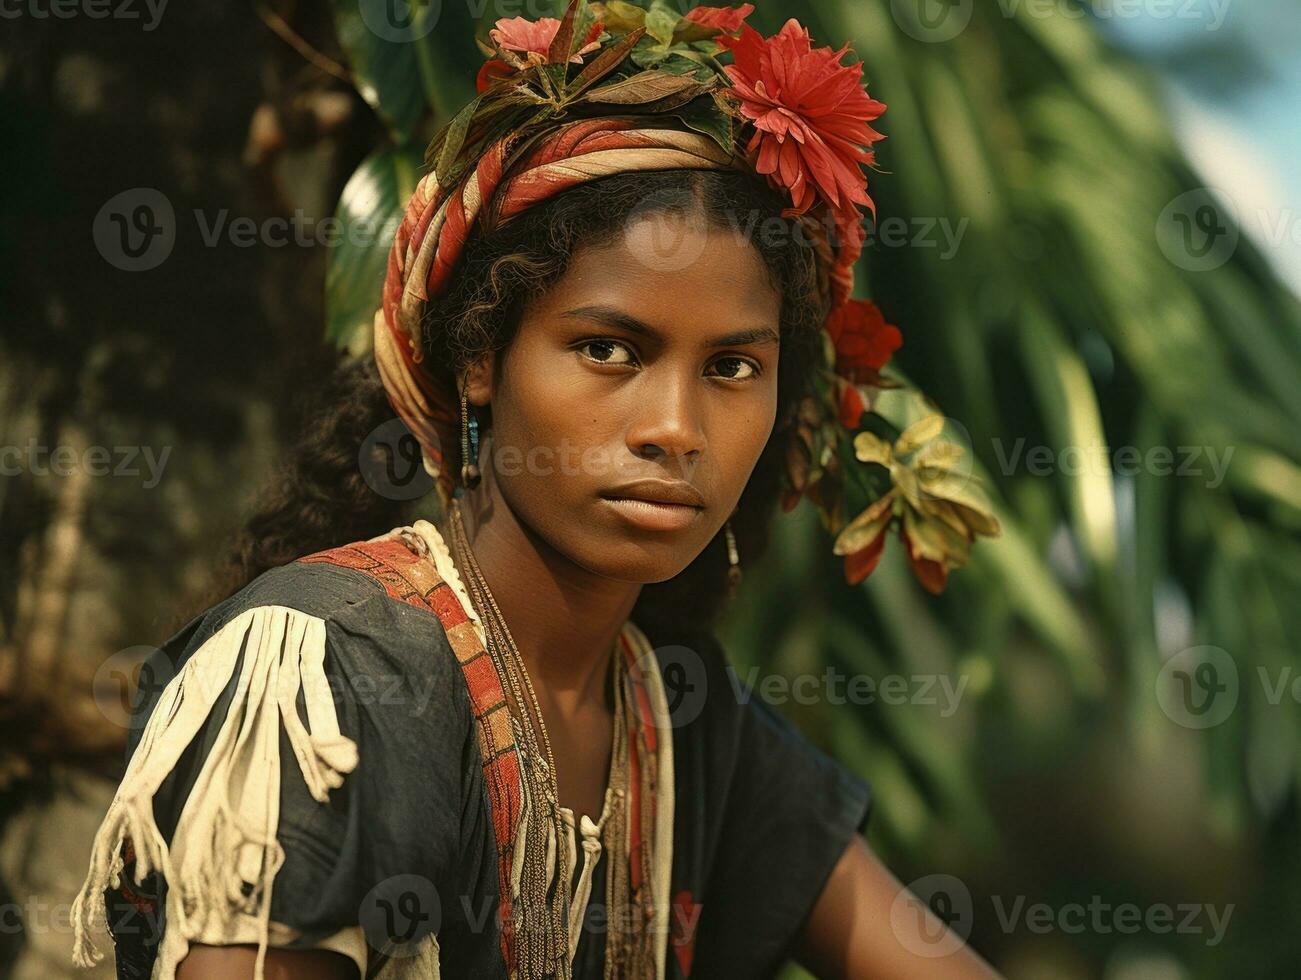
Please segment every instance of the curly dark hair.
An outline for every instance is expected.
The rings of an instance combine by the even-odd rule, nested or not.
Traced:
[[[672,171],[616,174],[568,189],[505,223],[471,235],[449,290],[430,302],[423,325],[425,364],[448,383],[484,352],[502,350],[512,342],[526,304],[558,282],[578,249],[607,245],[633,217],[673,211],[690,212],[717,228],[734,228],[757,248],[782,299],[777,422],[731,521],[743,565],[764,552],[781,490],[787,452],[798,403],[809,393],[821,350],[821,329],[826,313],[814,248],[795,223],[780,216],[787,201],[761,179],[741,171]],[[313,552],[372,537],[428,513],[430,496],[414,502],[395,501],[375,492],[366,482],[359,454],[370,433],[394,418],[371,358],[342,364],[320,395],[321,403],[275,481],[264,493],[237,542],[219,591],[227,596],[266,570]],[[632,617],[658,644],[681,640],[712,623],[726,596],[727,551],[721,535],[678,576],[643,588]],[[490,425],[490,411],[480,421]]]

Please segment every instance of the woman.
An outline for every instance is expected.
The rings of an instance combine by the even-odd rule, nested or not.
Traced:
[[[760,553],[775,506],[807,494],[822,509],[852,582],[871,572],[890,526],[899,528],[923,583],[937,587],[977,534],[995,530],[964,481],[936,482],[955,462],[928,419],[900,434],[869,409],[897,334],[850,293],[877,114],[860,75],[793,22],[767,41],[743,23],[751,7],[650,15],[628,4],[588,7],[575,0],[563,21],[499,21],[477,99],[438,138],[393,247],[375,334],[376,367],[349,368],[279,495],[253,521],[240,552],[238,591],[189,623],[150,660],[133,730],[128,771],[96,840],[90,875],[76,906],[79,962],[94,959],[84,931],[104,900],[122,977],[744,977],[769,975],[793,955],[823,977],[989,976],[988,968],[950,936],[939,950],[918,937],[944,936],[943,926],[909,898],[863,844],[868,789],[735,685],[708,627],[748,560]],[[403,504],[410,493],[355,465],[363,440],[392,408],[416,439],[439,500]],[[854,498],[868,503],[852,521],[841,514]]]

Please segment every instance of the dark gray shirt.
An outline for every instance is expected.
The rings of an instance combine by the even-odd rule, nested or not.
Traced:
[[[128,758],[166,680],[222,626],[258,605],[287,606],[325,622],[326,666],[341,733],[356,741],[360,762],[323,805],[311,797],[295,765],[281,765],[279,838],[285,860],[274,880],[270,918],[302,933],[295,946],[309,946],[346,927],[361,925],[371,943],[371,973],[381,962],[385,936],[413,940],[430,931],[436,933],[444,978],[505,978],[496,915],[499,881],[493,828],[466,684],[438,616],[396,598],[362,570],[299,561],[270,571],[187,624],[151,658],[134,712]],[[781,966],[837,860],[868,818],[869,787],[810,743],[759,698],[744,696],[713,635],[703,633],[696,642],[656,649],[674,721],[675,811],[668,977],[768,977]],[[162,930],[165,883],[155,874],[138,887],[124,874],[124,887],[106,895],[121,978],[148,978]],[[183,804],[232,700],[233,684],[218,700],[206,725],[154,799],[161,835],[170,841]],[[574,970],[576,980],[595,980],[603,974],[605,853],[599,859]],[[281,759],[293,760],[292,746],[281,730]]]

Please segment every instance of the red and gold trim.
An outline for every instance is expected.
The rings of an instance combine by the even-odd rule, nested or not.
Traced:
[[[401,539],[354,543],[298,559],[305,563],[325,563],[362,572],[378,582],[391,598],[434,613],[440,621],[465,679],[482,759],[482,769],[490,801],[498,861],[502,954],[507,964],[514,963],[514,941],[511,910],[511,872],[516,833],[522,809],[521,778],[518,755],[510,724],[510,716],[501,681],[465,610],[453,589],[439,574],[432,560],[415,552]]]
[[[425,522],[417,522],[416,529],[398,529],[379,539],[352,544],[307,556],[300,562],[328,564],[361,572],[376,581],[392,599],[435,613],[441,623],[465,679],[482,759],[482,769],[488,792],[497,853],[501,923],[501,951],[510,975],[514,975],[516,961],[512,903],[511,873],[523,802],[521,765],[512,730],[510,710],[501,679],[457,588],[443,578],[432,554],[413,539],[434,547],[432,527],[420,532]],[[620,634],[618,651],[627,665],[625,695],[635,709],[629,713],[630,785],[629,811],[630,879],[635,895],[655,885],[656,860],[667,860],[668,855],[656,855],[657,820],[665,820],[664,829],[671,834],[672,812],[661,812],[661,779],[665,776],[664,757],[672,746],[663,744],[646,670],[644,639],[634,643],[632,624]],[[648,772],[648,799],[641,795],[641,771]],[[649,896],[655,906],[667,902],[667,893]]]

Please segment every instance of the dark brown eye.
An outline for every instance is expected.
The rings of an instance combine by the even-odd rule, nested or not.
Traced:
[[[756,366],[749,360],[739,357],[724,357],[714,362],[712,366],[718,371],[716,376],[731,380],[746,380],[758,374]]]
[[[602,364],[635,364],[631,349],[624,344],[613,340],[603,339],[584,342],[578,349],[582,352],[584,357]]]

